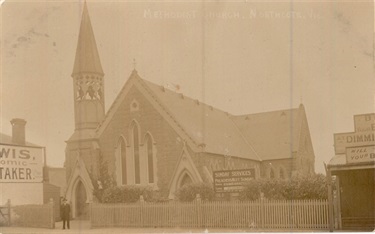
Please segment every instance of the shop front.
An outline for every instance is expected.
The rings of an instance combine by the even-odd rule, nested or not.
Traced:
[[[328,168],[331,175],[336,177],[337,185],[337,190],[339,193],[339,209],[340,225],[343,229],[360,230],[373,230],[375,227],[375,140],[375,114],[366,114],[364,115],[358,115],[354,116],[355,132],[335,134],[335,155],[329,163]]]

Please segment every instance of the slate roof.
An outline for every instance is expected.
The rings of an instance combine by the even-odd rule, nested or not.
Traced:
[[[103,75],[103,70],[101,65],[99,56],[94,35],[89,15],[86,2],[85,0],[84,4],[81,22],[76,53],[73,71],[72,75],[79,73],[85,72],[92,73],[97,73]]]
[[[241,133],[231,119],[231,115],[225,112],[188,97],[142,79],[139,79],[155,96],[167,111],[171,114],[178,124],[180,124],[186,133],[199,145],[204,145],[204,151],[211,153],[238,157],[255,160],[260,160],[260,158],[245,139],[241,135]]]
[[[0,144],[9,145],[21,146],[38,147],[43,147],[29,142],[26,142],[25,145],[21,145],[13,143],[12,141],[12,137],[8,135],[1,133],[0,134]]]
[[[96,131],[98,137],[106,127],[118,108],[126,97],[126,93],[132,86],[139,87],[141,93],[150,97],[157,103],[157,110],[164,112],[174,120],[171,124],[175,124],[191,139],[197,147],[201,147],[202,151],[215,154],[233,156],[259,161],[288,158],[292,157],[292,152],[298,151],[300,133],[303,119],[306,118],[303,105],[297,108],[254,114],[235,116],[194,99],[175,92],[146,80],[140,78],[137,72],[134,71],[122,89],[107,113],[105,118]]]
[[[253,114],[237,116],[233,117],[233,121],[234,121],[244,136],[252,145],[259,154],[263,160],[269,160],[287,158],[292,158],[292,152],[298,151],[300,134],[304,109],[302,104],[299,108],[282,110]]]

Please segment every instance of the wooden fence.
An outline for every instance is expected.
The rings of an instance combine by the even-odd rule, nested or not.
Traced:
[[[11,224],[11,204],[9,198],[8,201],[5,205],[0,205],[0,226],[10,226]]]
[[[91,227],[161,227],[218,228],[227,228],[280,229],[328,229],[329,225],[328,212],[328,204],[327,200],[306,200],[284,201],[269,201],[265,200],[253,201],[236,201],[224,202],[220,201],[210,202],[197,201],[186,203],[173,202],[165,203],[150,203],[142,202],[135,204],[103,204],[93,203],[91,207]]]
[[[55,227],[54,207],[53,200],[46,204],[34,205],[22,205],[14,206],[10,205],[10,200],[9,203],[10,211],[9,216],[9,225],[14,226],[30,227],[51,228]]]

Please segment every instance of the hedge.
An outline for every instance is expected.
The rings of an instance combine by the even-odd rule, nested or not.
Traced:
[[[245,186],[244,190],[240,192],[239,196],[240,200],[255,200],[260,198],[260,194],[263,193],[265,198],[270,199],[280,200],[287,199],[285,200],[304,199],[325,199],[328,197],[326,183],[326,177],[321,174],[316,175],[304,176],[294,176],[288,180],[262,179],[253,180],[247,184]]]

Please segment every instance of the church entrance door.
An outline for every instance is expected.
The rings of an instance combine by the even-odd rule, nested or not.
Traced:
[[[87,202],[87,197],[86,190],[82,182],[80,181],[79,180],[75,190],[75,215],[76,219],[89,219],[89,214],[88,210],[89,206]]]
[[[184,174],[184,176],[182,178],[180,183],[178,187],[179,188],[185,185],[193,183],[193,181],[189,175],[188,174]]]

